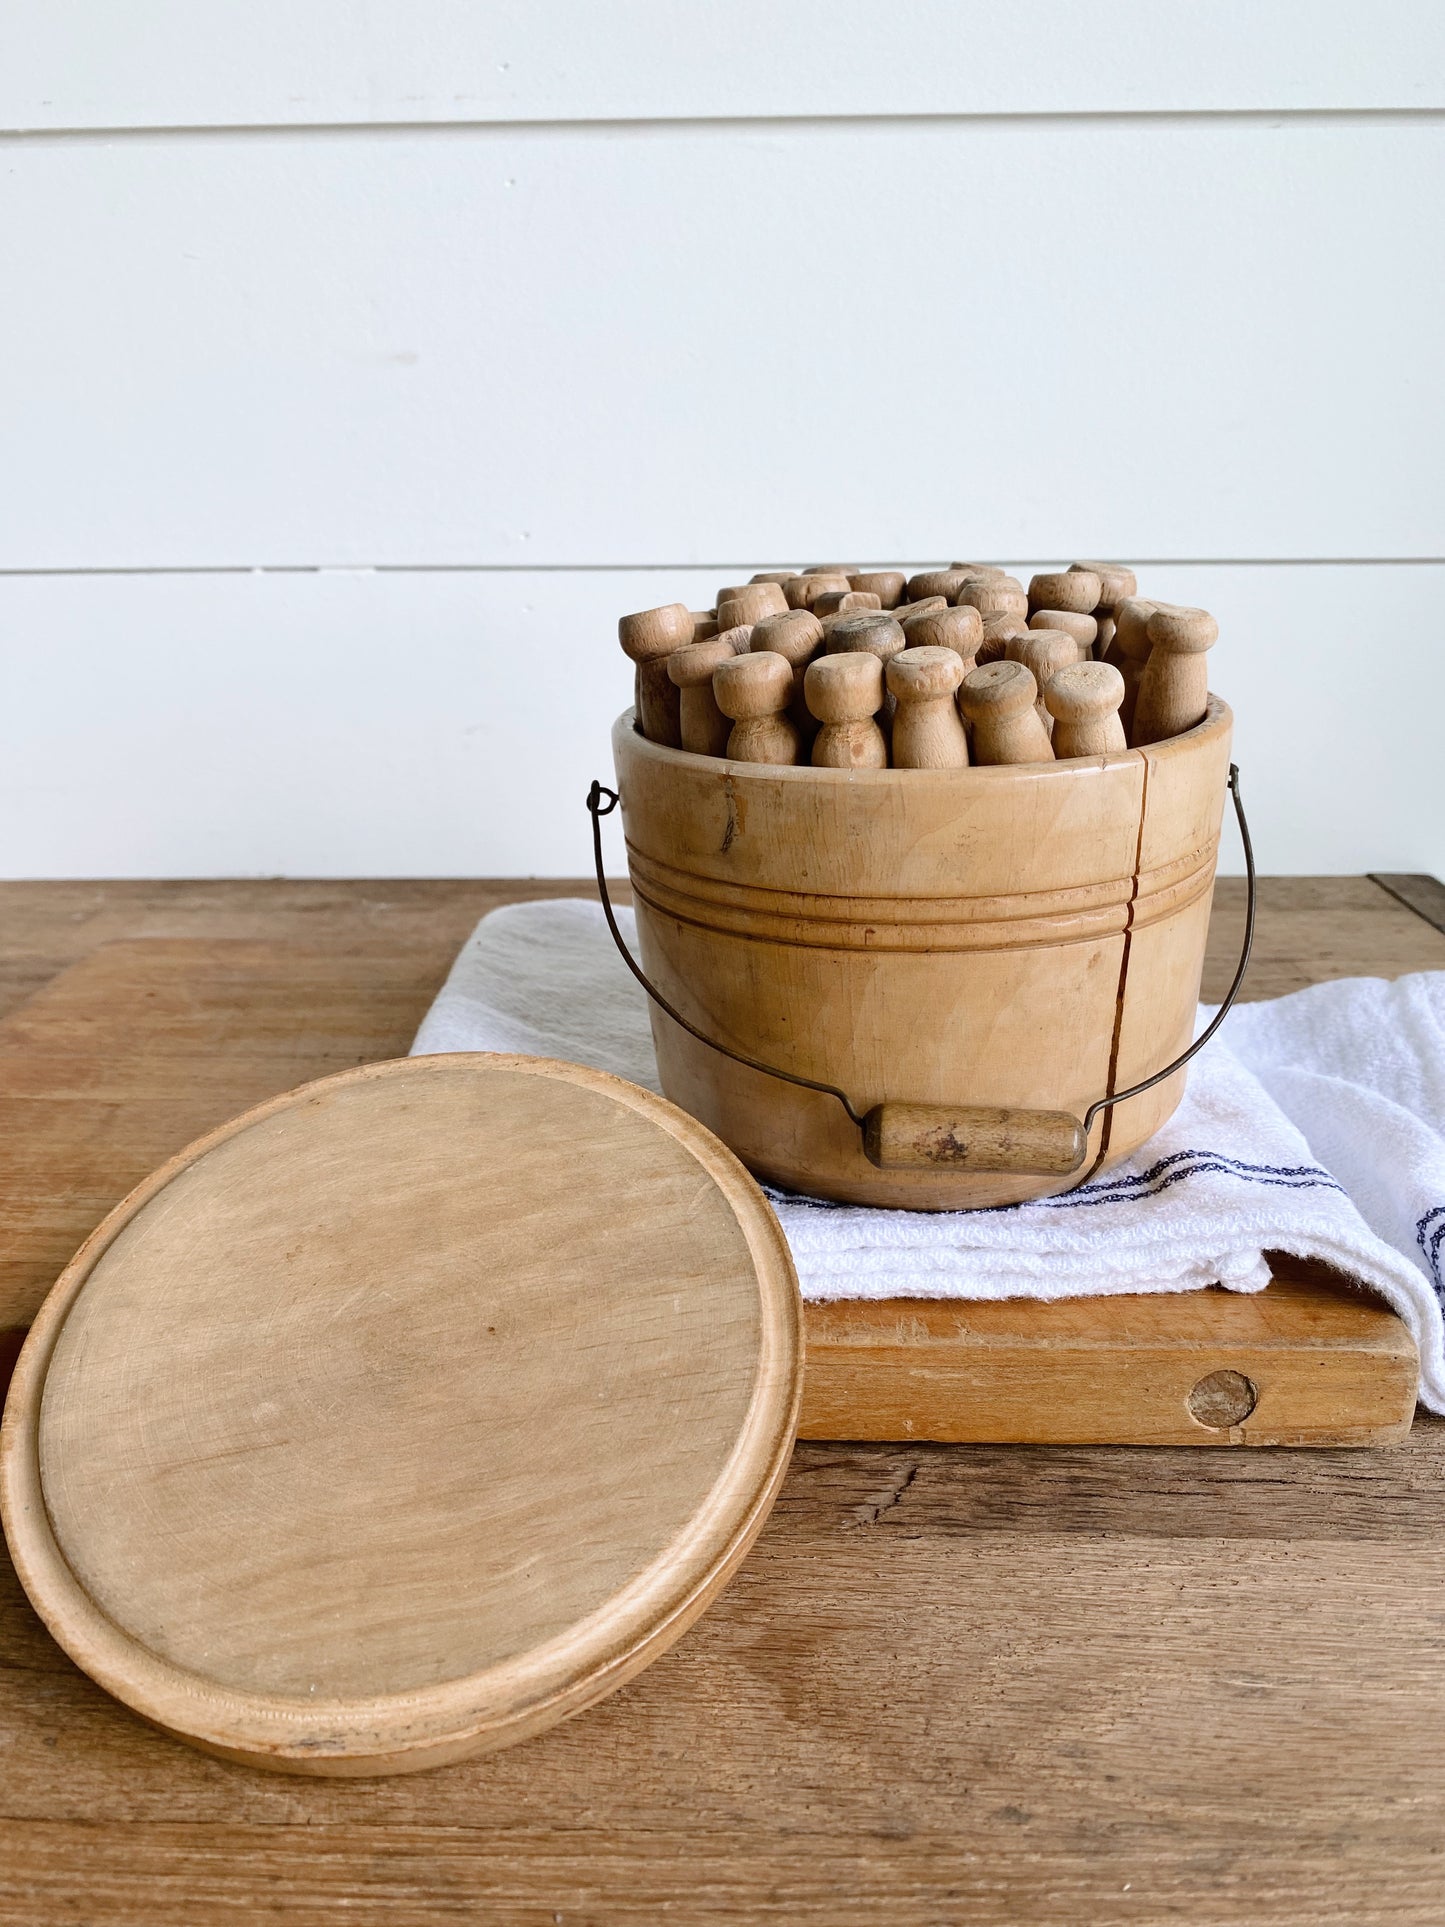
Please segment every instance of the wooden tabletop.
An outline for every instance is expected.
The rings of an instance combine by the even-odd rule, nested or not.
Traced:
[[[0,1597],[0,1923],[75,1921],[168,1927],[265,1918],[310,1923],[690,1921],[1088,1923],[1437,1923],[1444,1917],[1445,1425],[1423,1418],[1402,1447],[1315,1453],[800,1444],[775,1514],[731,1588],[675,1649],[605,1704],[515,1750],[412,1779],[357,1784],[290,1781],[208,1759],[145,1729],[74,1670],[34,1618],[7,1567]],[[127,1148],[143,1159],[148,1129],[118,1068],[99,1124],[83,1019],[87,960],[105,943],[155,944],[151,990],[183,1033],[186,943],[236,941],[236,992],[227,1089],[264,1084],[277,1011],[247,1003],[247,947],[295,946],[288,1049],[305,1026],[314,1074],[404,1051],[454,952],[478,916],[497,902],[569,890],[564,884],[404,883],[0,885],[0,1015],[23,1036],[27,997],[63,997],[74,1026],[70,1071],[89,1091],[73,1150],[74,1212],[105,1206],[83,1187]],[[1407,881],[1398,896],[1364,879],[1266,881],[1252,995],[1273,995],[1325,977],[1445,967],[1445,937],[1425,916],[1445,895]],[[45,1093],[0,1091],[0,1229],[45,1201],[27,1197],[27,1112]],[[1217,994],[1238,929],[1240,887],[1221,883],[1206,994]],[[308,996],[308,961],[344,956],[345,998]],[[185,1088],[174,1100],[203,1114],[207,1094]]]

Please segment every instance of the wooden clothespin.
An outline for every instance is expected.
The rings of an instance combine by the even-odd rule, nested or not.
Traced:
[[[1052,676],[1044,692],[1045,705],[1054,720],[1053,748],[1056,759],[1099,756],[1126,751],[1126,737],[1117,711],[1124,695],[1124,677],[1110,664],[1088,661],[1065,666]]]
[[[902,627],[890,612],[877,612],[843,616],[825,624],[825,646],[829,653],[848,653],[860,651],[874,655],[883,666],[907,645]],[[879,721],[886,734],[891,724],[895,704],[891,692],[884,690]]]
[[[1140,681],[1130,742],[1138,747],[1179,735],[1203,722],[1208,706],[1207,653],[1218,637],[1218,623],[1206,610],[1161,606],[1149,617],[1146,629],[1151,650]]]
[[[879,597],[879,606],[885,609],[892,609],[905,597],[906,579],[901,571],[884,570],[854,572],[849,575],[849,584],[852,589],[859,592],[871,592]]]
[[[1015,637],[1027,633],[1027,624],[1021,617],[1009,610],[1001,610],[982,615],[982,637],[976,655],[976,663],[980,666],[989,662],[1005,659],[1007,643]]]
[[[1105,660],[1120,670],[1125,682],[1125,692],[1120,713],[1127,740],[1133,742],[1133,721],[1140,683],[1151,649],[1147,632],[1148,620],[1160,605],[1154,601],[1137,597],[1125,597],[1117,604],[1114,612],[1116,629]]]
[[[1029,611],[1055,609],[1085,614],[1091,613],[1098,605],[1103,593],[1103,585],[1099,576],[1087,570],[1070,569],[1066,571],[1037,573],[1031,579],[1028,591]]]
[[[887,767],[887,746],[875,718],[883,700],[883,670],[879,658],[864,650],[818,657],[806,669],[805,690],[808,707],[820,726],[812,747],[811,760],[814,766],[849,769],[879,769]]]
[[[680,748],[696,754],[725,757],[732,724],[717,705],[713,687],[713,674],[720,664],[734,660],[734,652],[727,635],[694,642],[673,652],[666,660],[667,672],[680,693]]]
[[[789,608],[811,609],[819,596],[838,591],[847,592],[850,587],[847,573],[832,572],[819,574],[806,572],[781,585]]]
[[[910,601],[917,601],[937,595],[943,597],[946,602],[952,602],[972,572],[968,569],[954,568],[946,570],[929,570],[914,575],[907,581],[907,596]]]
[[[959,708],[972,727],[973,760],[980,765],[1016,764],[1054,760],[1052,744],[1036,708],[1037,686],[1027,666],[1015,661],[1000,661],[977,667],[965,677],[959,691]]]
[[[1098,577],[1101,584],[1100,601],[1092,612],[1098,626],[1092,652],[1095,660],[1114,661],[1108,652],[1112,644],[1116,625],[1115,611],[1119,601],[1137,594],[1137,579],[1134,571],[1121,563],[1075,562],[1070,565],[1069,573],[1088,573]]]
[[[789,662],[793,673],[793,686],[788,713],[800,733],[804,752],[810,746],[818,725],[805,701],[804,680],[807,667],[824,645],[823,625],[814,614],[804,610],[791,610],[783,614],[771,617],[756,625],[752,632],[752,647],[761,652],[766,651],[779,654]]]
[[[881,603],[878,593],[849,589],[841,591],[828,591],[818,596],[812,606],[812,613],[821,619],[841,614],[856,613],[880,609]]]
[[[771,652],[752,652],[723,661],[714,671],[713,686],[719,709],[734,722],[727,744],[727,757],[733,761],[783,765],[797,762],[800,745],[799,733],[786,713],[792,690],[792,667],[782,655]]]
[[[976,608],[969,605],[945,606],[919,612],[901,611],[906,646],[910,650],[920,647],[940,647],[952,650],[965,662],[965,673],[974,666],[984,632],[983,620]]]
[[[960,604],[977,607],[984,617],[992,613],[1008,613],[1025,622],[1028,612],[1028,595],[1016,578],[1004,574],[994,575],[969,574],[959,589],[955,600]]]
[[[619,640],[624,651],[634,662],[657,659],[692,640],[694,619],[691,611],[682,603],[674,603],[620,617],[618,625]]]
[[[691,611],[679,602],[623,616],[618,623],[619,640],[625,653],[636,664],[635,700],[638,725],[645,738],[672,748],[680,747],[679,692],[667,674],[666,659],[674,650],[693,641],[694,619]]]
[[[1137,579],[1134,571],[1123,564],[1085,561],[1072,563],[1068,572],[1091,574],[1099,579],[1101,586],[1100,598],[1093,611],[1095,615],[1112,614],[1118,602],[1125,598],[1137,594]]]
[[[1098,632],[1098,621],[1093,615],[1058,609],[1040,609],[1029,615],[1028,624],[1029,628],[1046,628],[1069,634],[1076,641],[1078,661],[1088,659]]]
[[[901,624],[890,611],[863,611],[843,616],[831,630],[833,646],[830,653],[845,653],[860,649],[873,654],[885,662],[906,645]]]
[[[1006,659],[1024,665],[1030,671],[1037,688],[1037,706],[1041,723],[1047,732],[1052,733],[1053,720],[1044,703],[1044,695],[1051,680],[1062,668],[1078,662],[1075,640],[1063,631],[1030,628],[1006,644]]]
[[[719,591],[717,610],[720,629],[756,622],[769,615],[783,612],[789,606],[785,592],[786,586],[773,583],[751,583]]]
[[[893,765],[898,768],[934,769],[966,767],[969,760],[967,738],[953,698],[966,673],[963,659],[955,649],[945,646],[909,646],[887,662],[886,681],[896,705],[891,738]]]

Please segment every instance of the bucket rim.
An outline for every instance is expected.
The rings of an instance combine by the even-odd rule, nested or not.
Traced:
[[[913,785],[924,779],[950,786],[1041,779],[1063,772],[1098,770],[1184,755],[1212,743],[1233,727],[1233,712],[1227,703],[1211,693],[1203,720],[1192,729],[1153,744],[1100,755],[1007,765],[973,765],[949,769],[841,769],[803,764],[789,765],[739,762],[729,758],[670,748],[645,737],[637,726],[635,707],[630,706],[617,716],[612,732],[614,745],[625,742],[629,752],[686,771],[717,773],[720,766],[734,779],[822,783],[831,786],[885,787],[901,779]]]

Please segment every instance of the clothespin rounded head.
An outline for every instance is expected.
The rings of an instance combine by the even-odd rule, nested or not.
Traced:
[[[1218,636],[1218,623],[1205,609],[1169,606],[1157,608],[1148,618],[1147,633],[1149,642],[1175,654],[1200,654],[1212,647]]]
[[[1036,703],[1038,693],[1035,678],[1023,663],[1005,660],[978,667],[965,676],[960,687],[960,705],[970,718],[990,715],[1004,717],[1022,713]]]
[[[724,661],[716,668],[713,679],[714,695],[724,714],[736,721],[749,720],[775,713],[785,708],[792,691],[793,668],[782,655],[771,652],[750,652]]]
[[[902,625],[887,612],[866,613],[845,616],[834,624],[829,637],[830,653],[865,651],[883,659],[898,653],[907,645]]]
[[[951,697],[964,677],[964,659],[952,648],[935,646],[910,646],[888,661],[885,673],[888,688],[899,702],[936,700]]]
[[[668,655],[675,649],[693,641],[694,615],[683,603],[673,603],[621,617],[618,624],[619,640],[624,651],[633,661],[640,663]]]
[[[880,658],[866,651],[820,656],[808,665],[805,675],[804,694],[809,711],[822,724],[836,724],[870,719],[883,704],[883,672]]]
[[[711,682],[714,672],[721,664],[732,660],[735,652],[727,636],[723,635],[682,646],[666,659],[669,679],[680,688],[690,688]]]
[[[1043,692],[1044,704],[1054,719],[1077,723],[1117,711],[1124,697],[1125,685],[1122,675],[1113,665],[1100,662],[1080,662],[1060,668],[1050,679]]]
[[[822,623],[813,613],[800,608],[766,618],[753,627],[750,648],[759,652],[768,651],[782,655],[795,665],[809,659],[822,643],[824,635]]]

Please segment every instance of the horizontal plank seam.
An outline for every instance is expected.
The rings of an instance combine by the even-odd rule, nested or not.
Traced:
[[[705,573],[770,566],[794,566],[772,557],[699,561],[540,563],[457,563],[389,562],[248,563],[0,566],[0,579],[133,576],[284,575],[465,574],[494,575]],[[1141,568],[1377,568],[1445,566],[1445,556],[1308,556],[1304,557],[1135,557],[1132,566]],[[1060,557],[1006,558],[1015,571],[1052,566]],[[899,567],[929,566],[930,558],[901,558]]]
[[[1332,123],[1364,121],[1407,125],[1445,120],[1445,107],[1353,106],[1349,107],[1106,108],[1081,109],[897,111],[884,113],[631,115],[558,117],[481,115],[457,118],[232,122],[80,123],[64,126],[0,126],[0,141],[17,143],[131,139],[319,135],[370,136],[494,132],[548,136],[560,133],[603,134],[767,129],[802,132],[843,127],[894,127],[963,125],[1253,123]]]

